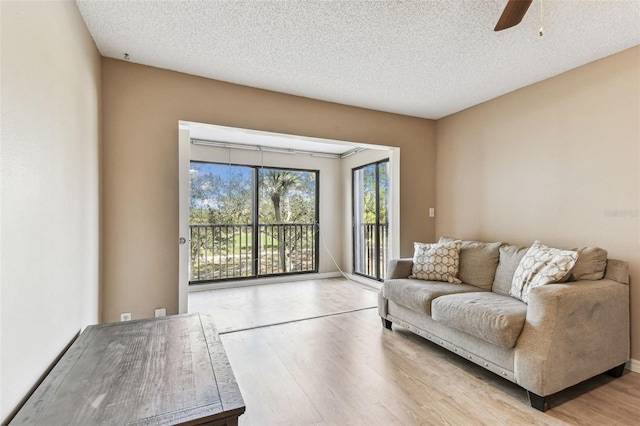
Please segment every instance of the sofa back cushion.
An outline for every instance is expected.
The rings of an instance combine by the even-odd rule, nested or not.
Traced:
[[[578,258],[571,272],[569,279],[569,281],[590,280],[601,280],[604,276],[607,265],[607,251],[598,247],[581,247],[583,248],[572,249],[577,251],[578,255]]]
[[[614,259],[608,259],[604,278],[613,280],[618,282],[622,284],[629,284],[629,267],[628,262]]]
[[[500,250],[501,242],[488,243],[473,241],[462,241],[460,253],[458,277],[463,283],[475,286],[487,291],[491,291],[500,257]],[[447,243],[458,240],[448,237],[440,237],[439,244]]]
[[[528,249],[528,247],[521,247],[514,245],[506,244],[508,245],[502,245],[499,250],[499,262],[496,270],[495,277],[492,288],[493,293],[494,292],[508,297],[512,283],[514,274],[521,260],[524,256]]]

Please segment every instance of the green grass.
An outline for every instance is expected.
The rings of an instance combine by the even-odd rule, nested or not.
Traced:
[[[251,234],[242,233],[238,233],[228,240],[226,250],[222,251],[223,255],[242,254],[251,251],[253,242]],[[278,249],[278,243],[277,239],[262,233],[260,244],[261,249],[274,250]],[[203,257],[205,252],[204,248],[200,250]],[[217,254],[217,250],[216,252],[213,254]]]

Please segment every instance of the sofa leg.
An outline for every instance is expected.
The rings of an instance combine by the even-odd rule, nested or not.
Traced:
[[[540,396],[529,391],[527,391],[528,396],[531,407],[532,407],[540,411],[545,412],[549,407],[549,403],[547,398],[542,396]]]
[[[625,365],[624,363],[607,371],[607,374],[613,377],[617,378],[621,377],[624,371],[626,363]]]
[[[384,327],[390,330],[392,329],[392,322],[386,319],[381,317],[383,327]]]

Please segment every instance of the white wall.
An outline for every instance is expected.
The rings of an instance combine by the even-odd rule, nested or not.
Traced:
[[[6,419],[74,336],[85,326],[99,320],[99,204],[100,58],[74,2],[4,2],[0,3],[1,35],[1,178],[0,324],[0,419]]]

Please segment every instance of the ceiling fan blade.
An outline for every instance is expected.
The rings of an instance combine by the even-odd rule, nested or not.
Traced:
[[[533,0],[509,0],[493,31],[500,31],[514,26],[520,23],[525,15]]]

